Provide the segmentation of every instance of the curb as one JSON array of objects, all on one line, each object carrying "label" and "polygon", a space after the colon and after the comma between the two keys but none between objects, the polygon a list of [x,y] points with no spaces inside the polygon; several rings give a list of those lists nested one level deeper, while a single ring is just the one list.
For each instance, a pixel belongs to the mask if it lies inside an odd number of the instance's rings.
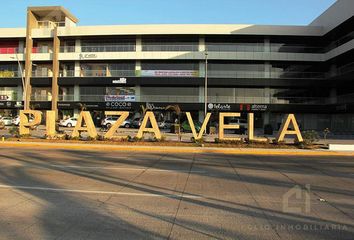
[{"label": "curb", "polygon": [[146,146],[137,146],[115,145],[95,144],[63,143],[54,143],[32,142],[0,142],[0,147],[30,148],[43,149],[68,149],[86,151],[134,151],[146,152],[173,153],[217,153],[224,154],[247,155],[276,155],[299,156],[354,156],[354,152],[340,152],[325,150],[317,150],[271,149],[236,148],[222,148],[192,147]]}]

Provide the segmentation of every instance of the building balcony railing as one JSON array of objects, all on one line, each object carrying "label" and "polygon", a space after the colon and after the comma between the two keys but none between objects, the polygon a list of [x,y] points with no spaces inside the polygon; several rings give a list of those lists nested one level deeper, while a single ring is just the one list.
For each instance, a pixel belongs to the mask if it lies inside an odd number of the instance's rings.
[{"label": "building balcony railing", "polygon": [[59,76],[62,77],[135,77],[136,75],[135,70],[77,70],[79,71],[71,70],[67,70],[65,71],[60,71],[60,72]]},{"label": "building balcony railing", "polygon": [[[320,97],[276,97],[242,96],[217,96],[208,96],[208,103],[217,103],[240,104],[246,103],[253,104],[327,104],[330,100],[330,98]],[[134,97],[136,102],[159,102],[182,103],[204,103],[204,96],[190,95],[135,95]],[[77,101],[90,102],[105,102],[106,95],[81,95],[77,97]],[[74,101],[75,98],[74,95],[59,95],[59,101]],[[43,101],[45,99],[51,98],[51,96],[44,95],[46,96],[38,96],[35,100],[39,101]]]},{"label": "building balcony railing", "polygon": [[50,95],[44,95],[35,94],[31,95],[31,101],[50,101],[52,100],[52,96]]},{"label": "building balcony railing", "polygon": [[[185,78],[200,77],[205,77],[204,73],[194,70],[142,70],[138,71],[134,70],[77,70],[79,71],[71,70],[62,70],[59,75],[61,77],[181,77]],[[208,78],[236,78],[243,79],[241,78],[252,79],[266,79],[270,78],[281,79],[322,79],[326,77],[326,73],[320,72],[280,72],[272,71],[268,72],[264,71],[231,71],[212,70],[208,71]]]},{"label": "building balcony railing", "polygon": [[241,45],[237,44],[229,44],[223,43],[225,44],[219,43],[221,44],[214,43],[212,44],[206,44],[206,47],[207,51],[214,52],[263,52],[265,51],[265,47],[264,44],[245,44]]},{"label": "building balcony railing", "polygon": [[81,46],[81,51],[84,52],[124,52],[135,51],[136,49],[136,45],[134,44],[121,44],[119,45],[105,45],[87,46]]},{"label": "building balcony railing", "polygon": [[272,71],[268,72],[264,71],[216,71],[210,70],[212,71],[208,71],[208,77],[215,78],[243,78],[250,79],[254,78],[259,79],[267,78],[284,79],[323,79],[326,75],[325,73],[319,72],[280,72]]},{"label": "building balcony railing", "polygon": [[75,52],[75,46],[60,46],[60,52],[63,53],[70,53]]},{"label": "building balcony railing", "polygon": [[53,51],[54,50],[50,47],[33,47],[32,49],[32,53],[49,53]]},{"label": "building balcony railing", "polygon": [[206,46],[207,51],[214,52],[265,52],[280,53],[278,52],[287,53],[323,53],[323,48],[319,47],[311,47],[291,45],[274,45],[266,46],[265,44],[261,43],[251,43],[247,44],[247,43],[240,44],[234,43],[236,44],[220,43],[207,43]]},{"label": "building balcony railing", "polygon": [[65,21],[56,22],[52,21],[48,21],[49,20],[45,21],[38,21],[38,27],[41,28],[55,28],[56,26],[59,27],[65,27]]},{"label": "building balcony railing", "polygon": [[192,52],[198,51],[199,47],[196,43],[196,45],[167,45],[147,44],[143,44],[142,47],[142,51],[165,51],[176,52],[183,51],[187,52],[194,51]]},{"label": "building balcony railing", "polygon": [[12,54],[23,53],[23,51],[20,51],[19,48],[0,48],[0,54]]},{"label": "building balcony railing", "polygon": [[48,71],[43,71],[37,70],[39,71],[32,71],[32,77],[52,77],[53,75],[53,73]]}]

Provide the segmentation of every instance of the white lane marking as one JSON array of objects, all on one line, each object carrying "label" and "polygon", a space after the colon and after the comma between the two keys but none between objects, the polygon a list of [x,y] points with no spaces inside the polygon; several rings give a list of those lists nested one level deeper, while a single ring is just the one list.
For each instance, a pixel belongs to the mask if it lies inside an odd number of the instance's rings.
[{"label": "white lane marking", "polygon": [[146,167],[146,168],[139,167],[135,168],[123,167],[113,167],[95,166],[87,166],[69,165],[49,165],[49,166],[61,168],[65,168],[90,169],[94,169],[113,170],[125,170],[130,171],[143,170],[159,172],[176,172],[187,173],[191,172],[192,173],[206,173],[206,171],[191,171],[187,170],[169,169],[160,169],[150,168]]},{"label": "white lane marking", "polygon": [[112,195],[134,196],[149,197],[174,197],[181,198],[179,197],[198,199],[203,197],[195,195],[185,194],[161,194],[139,193],[120,192],[110,191],[99,191],[91,190],[69,189],[55,188],[39,187],[8,185],[0,185],[0,189],[4,189],[35,190],[41,191],[62,192],[69,192],[76,193],[91,194]]}]

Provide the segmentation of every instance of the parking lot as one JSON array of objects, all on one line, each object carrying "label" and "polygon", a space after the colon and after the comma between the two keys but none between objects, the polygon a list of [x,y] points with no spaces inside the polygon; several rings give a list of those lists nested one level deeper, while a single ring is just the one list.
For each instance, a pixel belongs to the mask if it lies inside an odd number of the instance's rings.
[{"label": "parking lot", "polygon": [[[0,155],[0,239],[210,239],[353,239],[354,233],[354,174],[354,159],[350,157],[316,157],[208,154],[166,153],[88,151],[8,148],[2,147]],[[293,190],[294,196],[289,195]]]}]

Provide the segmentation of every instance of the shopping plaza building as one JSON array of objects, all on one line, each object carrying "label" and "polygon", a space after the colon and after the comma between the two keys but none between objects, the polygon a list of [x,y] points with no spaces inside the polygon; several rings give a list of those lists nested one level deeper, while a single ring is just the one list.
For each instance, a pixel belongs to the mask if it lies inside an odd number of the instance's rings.
[{"label": "shopping plaza building", "polygon": [[136,114],[147,108],[165,118],[173,118],[174,113],[165,108],[170,105],[178,105],[183,112],[191,112],[196,118],[203,119],[206,104],[208,112],[241,112],[243,117],[249,112],[255,113],[255,126],[261,128],[266,124],[278,126],[284,113],[295,113],[302,129],[322,130],[328,127],[334,132],[350,133],[354,131],[354,0],[340,0],[307,26],[276,26],[225,24],[221,25],[126,25],[104,26],[77,26],[78,19],[63,7],[29,7],[27,11],[27,28],[0,28],[0,115],[16,115],[20,109],[58,110],[58,117],[77,115],[83,108],[101,116],[108,110],[124,110]]}]

